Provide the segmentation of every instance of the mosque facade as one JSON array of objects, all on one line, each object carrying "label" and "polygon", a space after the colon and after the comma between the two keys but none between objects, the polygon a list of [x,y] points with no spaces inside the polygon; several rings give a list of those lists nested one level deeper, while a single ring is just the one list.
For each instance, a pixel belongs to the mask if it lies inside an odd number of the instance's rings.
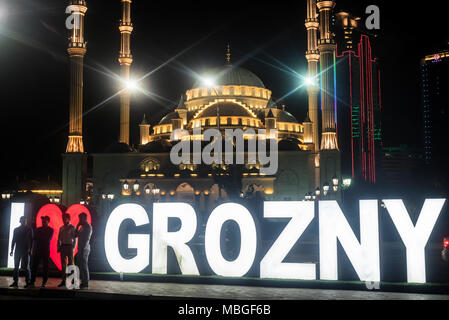
[{"label": "mosque facade", "polygon": [[[145,204],[165,201],[190,203],[201,211],[209,212],[219,203],[236,199],[260,198],[267,200],[293,200],[300,201],[321,196],[327,192],[332,181],[341,181],[340,158],[335,119],[335,70],[332,66],[336,47],[330,27],[335,1],[307,1],[307,17],[308,50],[306,55],[309,65],[308,77],[317,81],[308,88],[308,116],[300,122],[282,105],[278,105],[272,96],[272,92],[257,75],[241,66],[233,66],[229,46],[222,66],[211,68],[183,94],[178,105],[155,125],[151,126],[146,115],[140,124],[140,140],[138,146],[132,147],[129,140],[130,114],[129,92],[125,86],[121,92],[120,127],[120,139],[104,153],[85,153],[83,146],[82,123],[82,82],[83,58],[87,51],[84,35],[84,20],[87,10],[87,3],[83,0],[73,0],[70,7],[73,14],[79,14],[82,28],[73,31],[68,50],[71,63],[70,128],[67,150],[63,157],[63,204],[88,203],[101,212],[107,212],[113,204],[133,201]],[[227,130],[240,130],[254,134],[245,136],[244,163],[232,164],[221,161],[208,165],[201,163],[188,163],[174,164],[170,157],[171,150],[180,140],[193,142],[199,140],[203,151],[205,146],[203,134],[208,128],[218,130],[224,137]],[[132,61],[130,36],[133,29],[131,18],[131,0],[122,0],[123,16],[119,27],[122,43],[119,59],[123,78],[128,80]],[[277,171],[273,174],[263,174],[260,161],[248,161],[250,152],[248,145],[251,139],[265,139],[267,144],[277,143]],[[340,192],[330,189],[327,197],[338,198]],[[87,160],[92,159],[92,172],[87,174]],[[181,138],[175,135],[180,129],[185,133]],[[226,159],[226,152],[222,153],[222,159]],[[318,69],[325,70],[318,74]]]}]

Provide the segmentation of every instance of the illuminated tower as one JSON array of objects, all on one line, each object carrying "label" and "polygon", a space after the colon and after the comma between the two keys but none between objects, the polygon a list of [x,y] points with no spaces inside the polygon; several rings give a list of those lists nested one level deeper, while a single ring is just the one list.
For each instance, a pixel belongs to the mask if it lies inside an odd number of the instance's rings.
[{"label": "illuminated tower", "polygon": [[[121,46],[120,55],[118,60],[121,67],[121,76],[124,83],[126,83],[130,78],[130,69],[133,59],[132,59],[130,42],[131,34],[133,30],[131,19],[131,0],[121,0],[123,8],[122,17],[119,28],[121,35]],[[121,93],[120,122],[120,135],[119,142],[129,144],[129,135],[130,131],[129,127],[130,119],[130,92],[126,89]]]},{"label": "illuminated tower", "polygon": [[358,22],[361,20],[345,10],[336,14],[336,29],[338,48],[336,70],[337,77],[338,117],[337,121],[339,149],[341,153],[342,161],[341,170],[345,177],[351,176],[358,184],[376,184],[376,173],[381,167],[378,159],[382,149],[381,118],[382,105],[381,94],[381,72],[379,63],[374,57],[372,46],[377,36],[369,31],[363,29],[363,24]]},{"label": "illuminated tower", "polygon": [[314,152],[319,150],[318,103],[319,88],[317,84],[318,66],[320,57],[318,49],[318,39],[317,37],[319,26],[316,4],[316,0],[307,0],[307,18],[305,24],[307,31],[308,45],[308,49],[306,53],[306,58],[308,62],[308,77],[317,81],[308,87],[308,113],[312,126],[310,143],[314,143]]},{"label": "illuminated tower", "polygon": [[84,37],[84,17],[87,10],[86,0],[71,0],[69,7],[70,13],[73,17],[73,26],[68,47],[68,52],[70,59],[70,99],[69,122],[69,133],[68,142],[66,150],[67,153],[84,153],[82,133],[83,99],[83,62],[86,51],[86,43]]},{"label": "illuminated tower", "polygon": [[85,0],[71,0],[68,8],[69,13],[73,19],[73,27],[70,32],[70,42],[68,46],[68,52],[70,59],[70,99],[69,122],[69,134],[66,152],[63,156],[63,164],[62,183],[63,189],[62,204],[68,206],[86,199],[85,198],[87,163],[87,155],[84,151],[82,132],[83,102],[83,63],[86,52],[86,43],[84,37],[84,17],[87,10],[87,5]]},{"label": "illuminated tower", "polygon": [[318,47],[320,55],[321,81],[321,98],[322,120],[322,127],[321,150],[338,150],[336,126],[336,101],[335,97],[336,89],[335,57],[336,47],[333,34],[331,28],[331,20],[333,16],[333,10],[335,6],[335,1],[319,0],[317,4],[320,16],[320,37]]},{"label": "illuminated tower", "polygon": [[344,36],[344,51],[347,51],[354,50],[353,39],[353,37],[354,29],[358,28],[358,22],[360,19],[359,17],[355,17],[350,14],[350,13],[343,11],[340,12],[336,14],[344,33],[343,38]]}]

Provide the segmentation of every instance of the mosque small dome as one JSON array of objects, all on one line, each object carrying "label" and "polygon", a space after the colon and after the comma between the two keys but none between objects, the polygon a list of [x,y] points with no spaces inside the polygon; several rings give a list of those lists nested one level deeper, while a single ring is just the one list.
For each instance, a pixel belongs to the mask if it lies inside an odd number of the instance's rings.
[{"label": "mosque small dome", "polygon": [[161,153],[168,152],[170,151],[172,146],[170,142],[168,140],[164,139],[159,139],[148,143],[147,144],[140,147],[140,152],[153,153]]},{"label": "mosque small dome", "polygon": [[171,120],[175,119],[179,119],[180,117],[178,112],[176,111],[169,113],[160,120],[159,125],[171,124]]}]

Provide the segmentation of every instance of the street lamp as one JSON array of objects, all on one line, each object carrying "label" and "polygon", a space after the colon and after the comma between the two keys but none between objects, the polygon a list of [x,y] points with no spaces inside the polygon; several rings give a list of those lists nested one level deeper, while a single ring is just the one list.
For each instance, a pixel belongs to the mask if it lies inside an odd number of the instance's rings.
[{"label": "street lamp", "polygon": [[133,186],[134,191],[137,192],[139,191],[139,187],[140,187],[139,183],[136,181]]},{"label": "street lamp", "polygon": [[315,195],[318,196],[320,195],[321,191],[319,187],[318,186],[315,190]]},{"label": "street lamp", "polygon": [[145,194],[149,195],[151,191],[151,190],[149,186],[146,186],[145,189]]},{"label": "street lamp", "polygon": [[128,182],[125,182],[123,185],[123,189],[126,190],[130,189],[129,188],[129,186]]},{"label": "street lamp", "polygon": [[351,178],[344,178],[343,181],[343,188],[347,188],[351,186],[352,180]]},{"label": "street lamp", "polygon": [[111,202],[114,198],[114,194],[108,194],[107,196],[108,200],[111,200]]},{"label": "street lamp", "polygon": [[332,179],[332,182],[334,186],[337,186],[339,182],[339,180],[335,175]]},{"label": "street lamp", "polygon": [[323,186],[323,192],[324,196],[327,196],[327,194],[329,190],[329,188],[330,188],[328,183],[326,182]]}]

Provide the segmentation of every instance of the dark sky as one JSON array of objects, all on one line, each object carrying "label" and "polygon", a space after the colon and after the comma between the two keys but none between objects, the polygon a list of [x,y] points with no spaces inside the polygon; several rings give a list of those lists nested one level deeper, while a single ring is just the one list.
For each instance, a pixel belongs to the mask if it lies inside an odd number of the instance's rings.
[{"label": "dark sky", "polygon": [[[154,70],[166,61],[179,54],[175,60],[154,72],[141,83],[144,88],[164,98],[152,99],[137,93],[132,98],[132,143],[138,143],[138,123],[145,112],[153,124],[167,112],[173,109],[181,94],[194,83],[191,70],[201,73],[207,68],[223,64],[226,44],[230,42],[232,49],[232,60],[257,74],[276,97],[282,97],[300,84],[300,80],[283,70],[290,68],[299,73],[306,73],[307,64],[304,55],[307,40],[304,25],[306,0],[294,1],[279,0],[270,2],[228,1],[159,1],[135,0],[132,7],[134,28],[132,46],[134,58],[133,73],[138,77]],[[7,186],[16,179],[46,178],[59,179],[61,170],[61,153],[65,150],[68,129],[69,75],[66,50],[68,33],[65,27],[65,0],[0,0],[0,93],[2,112],[0,123],[2,149],[1,156],[1,188]],[[446,12],[439,4],[445,1],[433,1],[432,5],[404,8],[402,1],[343,1],[337,1],[337,9],[348,9],[363,17],[367,4],[378,4],[381,11],[381,32],[374,50],[381,63],[383,71],[383,109],[384,138],[386,146],[404,143],[419,146],[421,137],[420,118],[419,57],[438,48],[445,48],[449,39]],[[120,71],[117,60],[120,41],[118,26],[121,10],[120,0],[88,0],[86,39],[88,43],[85,74],[85,98],[84,141],[87,152],[98,152],[117,140],[119,129],[119,98],[95,108],[118,90],[118,82],[105,74]],[[306,90],[300,90],[285,98],[287,109],[302,121],[306,111]]]}]

